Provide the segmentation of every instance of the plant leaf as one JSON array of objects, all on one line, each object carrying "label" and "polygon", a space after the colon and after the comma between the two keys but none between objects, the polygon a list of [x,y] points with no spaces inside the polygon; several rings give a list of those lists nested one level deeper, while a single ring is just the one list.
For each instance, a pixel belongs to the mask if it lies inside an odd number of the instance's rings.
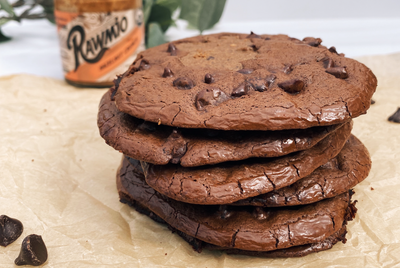
[{"label": "plant leaf", "polygon": [[143,0],[143,7],[144,21],[146,26],[148,21],[148,20],[150,16],[151,10],[154,3],[154,0]]},{"label": "plant leaf", "polygon": [[0,19],[0,26],[1,26],[11,20],[8,18],[3,18],[5,17],[1,18]]},{"label": "plant leaf", "polygon": [[14,16],[15,12],[14,14],[13,8],[8,2],[7,0],[0,0],[0,5],[1,9],[5,10],[7,13],[13,16]]},{"label": "plant leaf", "polygon": [[11,40],[11,38],[7,36],[5,36],[2,32],[0,27],[0,42],[4,42],[10,40]]},{"label": "plant leaf", "polygon": [[182,3],[180,18],[188,21],[190,26],[194,27],[201,32],[205,31],[204,30],[212,28],[219,20],[222,14],[226,1],[227,0],[183,0]]},{"label": "plant leaf", "polygon": [[161,44],[165,43],[165,40],[163,32],[161,29],[160,25],[157,23],[151,23],[148,25],[147,40],[147,48],[153,47]]},{"label": "plant leaf", "polygon": [[170,9],[164,6],[159,5],[155,3],[152,7],[149,19],[148,18],[148,23],[152,23],[153,22],[158,23],[161,28],[162,31],[165,32],[173,22],[172,18],[172,14]]},{"label": "plant leaf", "polygon": [[181,2],[181,0],[156,0],[156,4],[162,6],[167,7],[171,12],[172,13],[180,6]]}]

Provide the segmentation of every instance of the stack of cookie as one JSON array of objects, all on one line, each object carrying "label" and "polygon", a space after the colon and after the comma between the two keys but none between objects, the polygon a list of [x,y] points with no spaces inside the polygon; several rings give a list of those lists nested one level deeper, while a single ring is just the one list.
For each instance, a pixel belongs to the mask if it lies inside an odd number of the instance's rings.
[{"label": "stack of cookie", "polygon": [[107,143],[124,154],[117,176],[117,185],[121,201],[159,222],[165,223],[199,251],[203,249],[223,250],[229,253],[276,257],[301,256],[330,248],[339,241],[345,241],[346,223],[353,218],[356,211],[350,189],[367,177],[371,164],[367,149],[351,132],[353,118],[366,113],[377,84],[376,78],[369,69],[362,64],[337,53],[334,47],[327,49],[319,38],[306,38],[302,41],[283,35],[267,35],[222,33],[185,39],[146,50],[140,54],[129,70],[115,80],[115,85],[101,99],[98,120],[100,133]]}]

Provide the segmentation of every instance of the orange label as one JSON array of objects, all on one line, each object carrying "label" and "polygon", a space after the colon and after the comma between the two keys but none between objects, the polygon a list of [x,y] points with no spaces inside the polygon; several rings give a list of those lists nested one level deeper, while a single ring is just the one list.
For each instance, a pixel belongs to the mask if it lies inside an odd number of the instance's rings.
[{"label": "orange label", "polygon": [[55,13],[58,29],[63,66],[65,77],[71,81],[80,82],[103,82],[112,81],[116,75],[125,72],[136,57],[137,53],[144,50],[144,27],[142,23],[142,14],[140,9],[123,11],[107,13],[83,13],[81,14],[57,11]]}]

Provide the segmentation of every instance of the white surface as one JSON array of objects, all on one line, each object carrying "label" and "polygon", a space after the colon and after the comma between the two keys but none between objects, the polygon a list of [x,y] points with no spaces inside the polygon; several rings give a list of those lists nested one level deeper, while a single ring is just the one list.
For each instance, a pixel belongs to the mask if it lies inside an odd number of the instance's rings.
[{"label": "white surface", "polygon": [[[232,21],[223,17],[220,23],[213,29],[203,33],[230,32],[243,32],[268,33],[272,34],[283,33],[299,38],[310,36],[323,38],[323,45],[330,46],[335,46],[340,53],[344,53],[349,57],[355,57],[364,55],[387,54],[400,51],[400,18],[352,19],[344,19],[282,20],[236,21]],[[20,24],[12,22],[7,24],[3,27],[3,32],[13,38],[10,42],[0,43],[0,76],[19,73],[26,73],[63,79],[56,28],[46,20],[38,21],[24,21]],[[197,31],[187,30],[185,21],[178,21],[178,28],[171,27],[167,33],[167,37],[171,40],[197,35]],[[232,13],[229,6],[225,11]]]}]

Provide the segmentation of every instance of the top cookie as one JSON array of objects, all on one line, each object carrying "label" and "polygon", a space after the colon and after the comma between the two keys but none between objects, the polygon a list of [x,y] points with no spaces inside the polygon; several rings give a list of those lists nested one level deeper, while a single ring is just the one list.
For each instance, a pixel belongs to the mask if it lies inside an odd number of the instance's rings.
[{"label": "top cookie", "polygon": [[338,54],[333,47],[329,49],[321,45],[321,39],[306,38],[302,41],[283,35],[267,35],[223,33],[184,39],[152,48],[140,53],[127,72],[117,79],[114,94],[118,109],[135,117],[160,124],[189,128],[205,128],[227,130],[269,130],[302,129],[314,126],[338,124],[365,113],[370,105],[370,99],[376,88],[377,81],[373,73],[363,64]]}]

